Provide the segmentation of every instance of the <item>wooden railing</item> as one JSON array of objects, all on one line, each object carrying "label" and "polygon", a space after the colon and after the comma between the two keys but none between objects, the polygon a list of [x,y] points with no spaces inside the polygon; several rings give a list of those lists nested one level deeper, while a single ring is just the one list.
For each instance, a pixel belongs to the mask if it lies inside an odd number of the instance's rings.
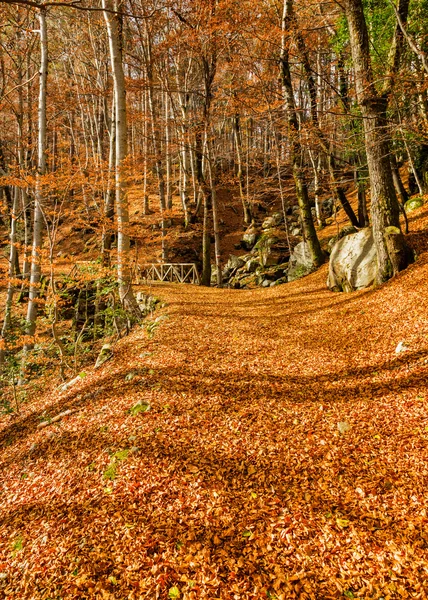
[{"label": "wooden railing", "polygon": [[160,281],[161,282],[186,283],[200,285],[200,279],[198,271],[194,263],[160,263],[158,264],[152,264],[138,265],[134,268],[133,279],[136,284]]}]

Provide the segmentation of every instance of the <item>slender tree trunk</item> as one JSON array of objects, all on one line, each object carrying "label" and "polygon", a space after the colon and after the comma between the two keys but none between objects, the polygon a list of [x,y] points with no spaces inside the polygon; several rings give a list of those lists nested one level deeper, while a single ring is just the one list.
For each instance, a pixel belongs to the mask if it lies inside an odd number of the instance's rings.
[{"label": "slender tree trunk", "polygon": [[46,112],[47,81],[48,69],[48,53],[46,8],[39,8],[40,48],[41,53],[40,64],[39,96],[38,107],[38,158],[36,182],[32,249],[29,292],[29,299],[26,320],[26,333],[28,337],[23,349],[22,374],[20,378],[21,382],[25,376],[26,355],[34,346],[34,337],[36,329],[37,308],[41,275],[41,252],[43,240],[44,221],[43,212],[43,177],[46,171],[46,129],[47,125]]},{"label": "slender tree trunk", "polygon": [[110,125],[109,153],[108,170],[108,179],[106,192],[104,202],[104,218],[102,238],[102,263],[105,267],[110,266],[110,256],[113,239],[114,215],[115,193],[115,158],[116,136],[115,100],[113,95]]},{"label": "slender tree trunk", "polygon": [[172,209],[172,193],[171,170],[171,160],[170,139],[169,106],[169,101],[168,92],[165,92],[164,96],[165,100],[165,150],[166,172],[166,207],[168,210]]},{"label": "slender tree trunk", "polygon": [[216,277],[218,286],[222,286],[221,256],[219,223],[217,199],[213,156],[211,144],[208,134],[206,138],[208,172],[212,205],[213,222],[215,253]]},{"label": "slender tree trunk", "polygon": [[127,194],[126,174],[125,170],[126,166],[125,162],[128,155],[127,136],[126,87],[122,59],[122,50],[117,16],[112,14],[114,3],[110,0],[102,0],[102,4],[108,35],[110,58],[114,85],[116,132],[115,159],[115,177],[116,189],[115,204],[117,219],[117,254],[119,295],[123,306],[132,314],[139,315],[140,311],[134,296],[131,279],[130,258],[130,240],[127,231],[129,224],[129,214]]},{"label": "slender tree trunk", "polygon": [[8,281],[7,294],[5,306],[5,312],[3,324],[0,336],[0,368],[2,368],[4,364],[6,355],[8,331],[9,331],[11,325],[13,298],[15,291],[14,277],[16,274],[16,262],[18,255],[16,245],[17,223],[17,217],[19,210],[20,189],[15,187],[14,192],[14,196],[10,227],[10,245],[9,258]]},{"label": "slender tree trunk", "polygon": [[202,271],[201,282],[203,286],[211,286],[211,230],[210,207],[210,199],[208,194],[203,191],[203,222],[202,255]]},{"label": "slender tree trunk", "polygon": [[143,214],[147,216],[150,212],[150,207],[148,191],[148,128],[147,91],[144,89],[142,105],[143,111],[143,170]]},{"label": "slender tree trunk", "polygon": [[301,163],[302,159],[302,149],[300,141],[300,127],[298,121],[290,70],[289,57],[289,40],[287,39],[292,23],[293,0],[284,0],[282,24],[282,38],[280,62],[280,71],[284,97],[285,106],[287,114],[289,134],[291,145],[292,171],[295,184],[296,194],[300,210],[304,238],[308,245],[314,266],[318,267],[324,262],[324,255],[319,242],[312,217],[307,185]]},{"label": "slender tree trunk", "polygon": [[366,187],[364,182],[360,181],[358,184],[357,192],[358,194],[358,210],[359,226],[363,228],[369,226],[369,219],[367,209]]},{"label": "slender tree trunk", "polygon": [[243,169],[242,148],[242,141],[239,115],[236,114],[232,120],[234,138],[235,142],[237,163],[237,174],[240,196],[243,208],[244,216],[244,224],[250,224],[252,219],[251,210],[246,200]]}]

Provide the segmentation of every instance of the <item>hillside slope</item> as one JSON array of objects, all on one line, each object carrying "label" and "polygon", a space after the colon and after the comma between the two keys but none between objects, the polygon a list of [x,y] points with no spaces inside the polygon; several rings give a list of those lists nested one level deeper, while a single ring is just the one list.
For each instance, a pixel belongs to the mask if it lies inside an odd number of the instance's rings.
[{"label": "hillside slope", "polygon": [[[419,261],[383,287],[347,295],[330,293],[325,287],[326,267],[302,280],[267,290],[242,291],[159,285],[153,291],[167,303],[151,338],[143,327],[116,345],[114,357],[65,393],[56,388],[39,390],[24,407],[19,418],[1,417],[0,595],[20,599],[124,598],[242,599],[281,598],[426,598],[428,593],[427,477],[428,473],[428,253],[424,214],[412,239],[419,252]],[[68,409],[72,414],[41,429],[37,424]],[[404,342],[408,350],[396,354],[397,343]]]}]

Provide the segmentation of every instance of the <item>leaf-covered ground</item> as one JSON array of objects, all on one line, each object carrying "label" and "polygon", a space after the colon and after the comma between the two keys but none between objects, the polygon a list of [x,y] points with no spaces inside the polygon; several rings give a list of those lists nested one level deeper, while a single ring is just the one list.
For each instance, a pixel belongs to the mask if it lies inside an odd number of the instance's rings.
[{"label": "leaf-covered ground", "polygon": [[[23,599],[233,599],[426,598],[428,594],[428,294],[428,256],[424,231],[412,235],[420,260],[386,286],[349,295],[331,293],[325,289],[326,267],[302,281],[268,290],[245,291],[206,289],[187,286],[158,287],[155,291],[168,305],[159,312],[168,316],[148,336],[143,327],[116,345],[114,358],[68,391],[44,390],[24,406],[20,418],[2,417],[0,545],[0,597]],[[37,424],[68,409],[75,412],[41,429]],[[397,343],[403,342],[408,350],[396,354]]]}]

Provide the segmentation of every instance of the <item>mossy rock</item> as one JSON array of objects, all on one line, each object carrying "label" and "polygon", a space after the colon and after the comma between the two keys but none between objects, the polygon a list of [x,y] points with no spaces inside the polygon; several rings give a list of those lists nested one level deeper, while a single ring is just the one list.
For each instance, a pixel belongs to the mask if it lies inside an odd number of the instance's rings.
[{"label": "mossy rock", "polygon": [[405,204],[405,209],[406,213],[409,213],[423,206],[424,204],[424,199],[420,197],[415,197],[417,198],[412,198],[408,200]]},{"label": "mossy rock", "polygon": [[305,265],[299,265],[297,266],[292,268],[288,271],[288,275],[287,279],[289,283],[295,280],[299,279],[308,275],[314,271],[314,267],[313,266]]},{"label": "mossy rock", "polygon": [[254,250],[265,250],[271,248],[269,247],[278,242],[279,240],[276,229],[268,229],[262,234],[254,247]]}]

